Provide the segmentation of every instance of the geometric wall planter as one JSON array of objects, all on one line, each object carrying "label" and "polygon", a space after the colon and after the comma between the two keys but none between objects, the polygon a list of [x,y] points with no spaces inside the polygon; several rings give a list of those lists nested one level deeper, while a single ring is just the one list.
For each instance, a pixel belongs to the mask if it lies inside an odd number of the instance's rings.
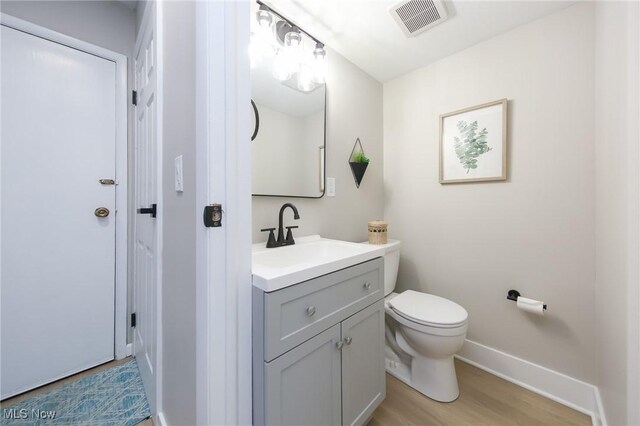
[{"label": "geometric wall planter", "polygon": [[357,188],[359,188],[370,160],[365,155],[359,138],[357,138],[349,158],[349,163],[354,179]]}]

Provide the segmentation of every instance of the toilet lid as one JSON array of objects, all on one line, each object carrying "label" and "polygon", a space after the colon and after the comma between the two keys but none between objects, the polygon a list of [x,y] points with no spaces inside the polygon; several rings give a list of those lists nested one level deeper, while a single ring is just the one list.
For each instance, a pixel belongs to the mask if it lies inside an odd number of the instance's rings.
[{"label": "toilet lid", "polygon": [[457,304],[447,299],[433,295],[411,290],[407,290],[389,301],[391,308],[400,315],[412,321],[419,323],[436,327],[446,328],[459,326],[467,320],[468,314],[464,308]]}]

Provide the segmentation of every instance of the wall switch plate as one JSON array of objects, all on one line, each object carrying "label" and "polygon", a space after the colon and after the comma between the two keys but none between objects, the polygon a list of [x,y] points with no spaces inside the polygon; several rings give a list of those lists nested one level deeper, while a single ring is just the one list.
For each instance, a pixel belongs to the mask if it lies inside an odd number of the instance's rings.
[{"label": "wall switch plate", "polygon": [[174,185],[176,192],[183,192],[184,187],[183,186],[183,156],[181,155],[174,159],[175,176]]},{"label": "wall switch plate", "polygon": [[336,186],[335,182],[335,178],[331,177],[327,177],[326,182],[326,196],[329,197],[335,197]]}]

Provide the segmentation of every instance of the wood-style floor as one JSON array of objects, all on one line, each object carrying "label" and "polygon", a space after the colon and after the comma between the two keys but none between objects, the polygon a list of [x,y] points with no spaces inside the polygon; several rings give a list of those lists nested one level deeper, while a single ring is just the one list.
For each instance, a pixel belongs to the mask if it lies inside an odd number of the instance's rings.
[{"label": "wood-style floor", "polygon": [[591,426],[590,417],[509,382],[463,362],[456,360],[456,368],[460,390],[460,396],[456,401],[449,403],[440,403],[430,399],[387,373],[386,399],[375,412],[368,426],[414,425],[418,426],[441,425],[577,425]]},{"label": "wood-style floor", "polygon": [[[460,389],[460,396],[456,401],[449,403],[440,403],[430,399],[392,376],[387,375],[386,399],[375,412],[368,426],[384,426],[413,425],[417,426],[446,425],[456,426],[461,425],[524,425],[528,426],[541,425],[591,425],[590,417],[511,383],[463,362],[456,360],[456,368]],[[24,399],[60,386],[126,361],[114,361],[2,402],[6,406]],[[146,419],[137,426],[153,426],[152,419]]]}]

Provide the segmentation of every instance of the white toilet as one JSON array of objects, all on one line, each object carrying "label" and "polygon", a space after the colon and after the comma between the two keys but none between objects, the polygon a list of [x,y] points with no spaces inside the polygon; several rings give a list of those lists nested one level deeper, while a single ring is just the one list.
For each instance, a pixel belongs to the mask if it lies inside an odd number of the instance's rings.
[{"label": "white toilet", "polygon": [[466,310],[458,304],[441,297],[411,290],[405,291],[399,294],[394,293],[398,271],[401,245],[400,241],[389,240],[384,246],[386,252],[384,256],[386,328],[386,367],[387,371],[410,386],[436,401],[447,402],[454,401],[459,395],[459,391],[455,369],[453,355],[461,349],[466,336],[468,315]]}]

